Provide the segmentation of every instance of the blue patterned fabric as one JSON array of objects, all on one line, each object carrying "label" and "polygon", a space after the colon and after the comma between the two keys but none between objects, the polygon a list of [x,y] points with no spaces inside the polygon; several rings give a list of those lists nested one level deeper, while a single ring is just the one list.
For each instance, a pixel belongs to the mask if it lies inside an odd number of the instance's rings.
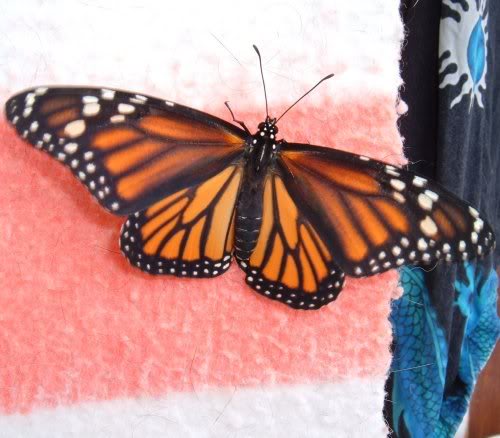
[{"label": "blue patterned fabric", "polygon": [[401,282],[404,289],[402,297],[394,302],[390,319],[394,329],[394,353],[391,367],[392,377],[392,391],[388,395],[392,402],[392,429],[398,437],[448,437],[453,436],[465,413],[478,374],[487,360],[500,333],[500,320],[496,314],[498,277],[494,270],[468,263],[463,266],[464,271],[455,282],[455,297],[453,309],[464,321],[464,331],[458,360],[458,371],[450,386],[446,381],[449,358],[449,341],[448,330],[442,326],[436,307],[432,303],[432,299],[424,277],[424,271],[419,268],[406,267],[400,270]]},{"label": "blue patterned fabric", "polygon": [[[453,193],[476,207],[493,228],[498,240],[500,233],[500,122],[498,115],[500,103],[500,2],[489,0],[444,0],[433,2],[402,0],[401,10],[408,37],[402,52],[402,77],[406,85],[400,94],[409,107],[407,115],[401,118],[401,128],[411,169],[437,181]],[[494,270],[500,263],[500,244],[493,254],[478,263],[448,266],[441,264],[426,272],[419,268],[404,267],[400,272],[404,295],[394,303],[391,318],[394,333],[392,370],[386,386],[387,396],[384,413],[393,438],[418,437],[452,437],[463,418],[478,374],[491,353],[499,334],[499,320],[496,313],[497,276]]]}]

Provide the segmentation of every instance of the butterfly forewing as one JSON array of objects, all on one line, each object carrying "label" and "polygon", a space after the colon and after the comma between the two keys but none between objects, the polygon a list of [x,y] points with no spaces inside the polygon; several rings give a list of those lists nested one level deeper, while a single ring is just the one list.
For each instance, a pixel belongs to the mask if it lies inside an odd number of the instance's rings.
[{"label": "butterfly forewing", "polygon": [[240,266],[247,272],[246,281],[253,289],[267,297],[278,300],[294,308],[318,308],[334,300],[343,287],[345,275],[335,262],[335,257],[312,225],[306,218],[296,202],[290,195],[281,176],[270,172],[264,186],[262,223],[256,246],[248,261],[241,261]]},{"label": "butterfly forewing", "polygon": [[493,233],[488,224],[480,218],[477,211],[435,183],[410,172],[375,160],[341,151],[308,145],[286,144],[281,151],[281,156],[278,164],[282,169],[287,187],[295,201],[303,209],[306,216],[315,226],[329,248],[333,248],[338,263],[348,275],[363,276],[375,274],[406,264],[431,263],[441,259],[448,261],[464,260],[486,254],[494,244]]},{"label": "butterfly forewing", "polygon": [[179,191],[157,202],[148,208],[129,217],[122,229],[120,240],[121,249],[132,265],[152,274],[169,274],[190,277],[212,277],[221,274],[227,270],[230,264],[234,235],[234,210],[242,179],[242,169],[238,166],[231,166],[199,185]]},{"label": "butterfly forewing", "polygon": [[245,133],[237,127],[210,115],[171,102],[122,91],[96,88],[49,88],[41,87],[21,93],[11,98],[6,105],[7,116],[20,135],[36,147],[44,150],[69,167],[78,179],[85,184],[101,205],[117,214],[127,214],[141,210],[166,196],[186,187],[191,187],[215,175],[242,157]]}]

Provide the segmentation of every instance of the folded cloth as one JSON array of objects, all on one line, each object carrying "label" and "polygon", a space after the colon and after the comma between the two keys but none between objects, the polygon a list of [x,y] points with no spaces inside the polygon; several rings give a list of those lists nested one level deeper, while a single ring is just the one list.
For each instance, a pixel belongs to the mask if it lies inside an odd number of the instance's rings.
[{"label": "folded cloth", "polygon": [[[404,2],[403,15],[408,27],[408,43],[403,54],[403,76],[407,84],[402,96],[410,107],[407,118],[402,120],[402,132],[406,139],[407,152],[416,169],[439,181],[450,190],[478,207],[498,235],[500,228],[500,198],[497,190],[500,185],[500,155],[497,143],[500,127],[494,113],[500,103],[496,79],[498,67],[494,62],[500,49],[496,32],[500,17],[500,7],[496,2],[474,1],[455,2],[445,1],[416,5],[412,2]],[[385,413],[395,437],[450,437],[454,435],[466,411],[477,376],[489,357],[500,333],[500,323],[496,309],[498,280],[496,272],[500,253],[498,247],[495,253],[479,262],[458,264],[451,267],[440,266],[429,272],[413,268],[404,268],[400,274],[405,293],[394,303],[391,319],[395,331],[394,352]]]}]

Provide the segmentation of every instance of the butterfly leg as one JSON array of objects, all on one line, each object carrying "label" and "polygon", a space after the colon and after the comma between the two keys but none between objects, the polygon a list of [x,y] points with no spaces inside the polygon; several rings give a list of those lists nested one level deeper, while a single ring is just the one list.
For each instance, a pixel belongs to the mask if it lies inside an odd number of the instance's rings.
[{"label": "butterfly leg", "polygon": [[238,123],[239,125],[243,127],[247,134],[251,135],[251,133],[247,127],[246,126],[244,122],[236,119],[232,110],[229,105],[229,102],[227,101],[224,103],[230,112],[234,122]]}]

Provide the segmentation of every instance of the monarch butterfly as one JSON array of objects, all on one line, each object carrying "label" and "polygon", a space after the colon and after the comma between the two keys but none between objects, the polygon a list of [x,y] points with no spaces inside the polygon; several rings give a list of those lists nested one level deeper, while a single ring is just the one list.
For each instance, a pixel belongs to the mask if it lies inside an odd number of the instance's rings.
[{"label": "monarch butterfly", "polygon": [[278,141],[278,119],[269,117],[266,98],[266,118],[252,135],[244,123],[233,118],[242,128],[213,116],[170,101],[134,93],[102,88],[37,87],[13,96],[6,104],[6,115],[19,134],[37,148],[42,149],[67,166],[101,205],[114,214],[129,216],[121,229],[120,248],[131,264],[148,273],[200,278],[216,277],[228,270],[233,254],[246,274],[246,282],[260,294],[298,309],[316,309],[336,299],[344,285],[345,275],[356,277],[371,276],[405,264],[461,261],[485,255],[494,246],[495,240],[492,230],[475,209],[435,183],[411,172],[367,157],[329,148]]}]

